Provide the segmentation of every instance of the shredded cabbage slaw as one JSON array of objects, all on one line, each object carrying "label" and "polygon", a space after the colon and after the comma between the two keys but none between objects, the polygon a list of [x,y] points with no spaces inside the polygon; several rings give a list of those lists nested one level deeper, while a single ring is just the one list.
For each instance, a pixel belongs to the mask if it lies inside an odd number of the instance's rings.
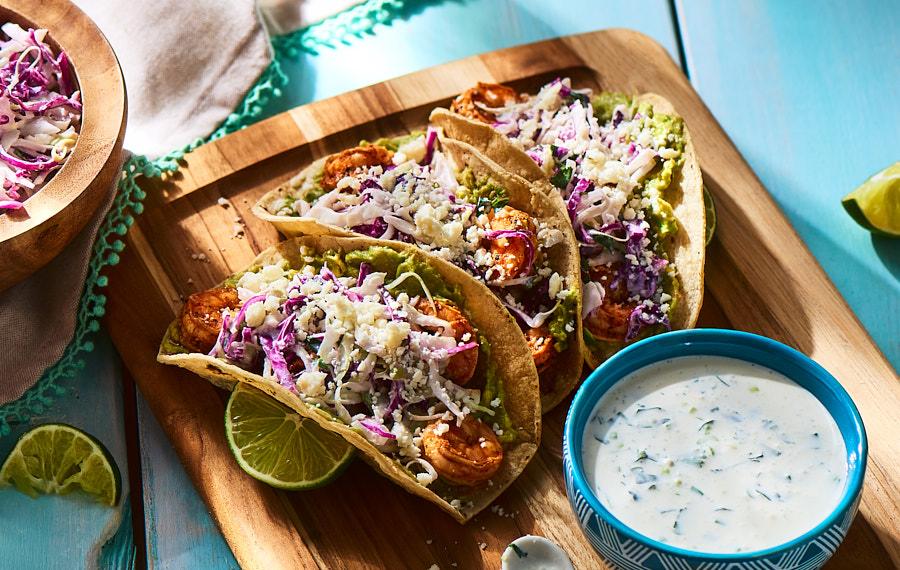
[{"label": "shredded cabbage slaw", "polygon": [[0,212],[22,208],[25,200],[39,190],[64,163],[74,147],[78,137],[82,109],[81,96],[74,83],[72,70],[65,52],[54,55],[50,47],[45,41],[47,30],[39,29],[25,30],[15,23],[6,23],[0,27],[7,39],[0,41],[0,175],[2,182],[0,193]]},{"label": "shredded cabbage slaw", "polygon": [[[267,211],[276,215],[308,217],[375,238],[403,241],[450,261],[487,285],[520,322],[533,329],[544,325],[571,290],[563,278],[548,265],[547,251],[563,239],[560,231],[547,227],[545,222],[532,218],[535,230],[491,230],[487,209],[499,211],[498,204],[479,203],[457,179],[455,165],[437,146],[437,132],[430,127],[427,132],[410,140],[397,150],[391,167],[374,166],[341,180],[335,189],[313,199],[308,199],[310,178],[299,176],[292,181],[292,200],[278,199],[267,205]],[[525,245],[526,255],[523,265],[529,269],[512,278],[502,277],[487,246],[487,241],[500,239],[519,240]],[[569,324],[568,331],[574,331],[574,325]]]}]

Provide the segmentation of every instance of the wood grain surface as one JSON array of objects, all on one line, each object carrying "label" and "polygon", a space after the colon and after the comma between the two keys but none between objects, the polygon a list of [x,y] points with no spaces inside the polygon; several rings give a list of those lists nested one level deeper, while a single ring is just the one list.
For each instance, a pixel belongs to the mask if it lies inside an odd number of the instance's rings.
[{"label": "wood grain surface", "polygon": [[44,187],[26,201],[23,208],[0,215],[0,258],[4,259],[0,271],[0,292],[31,274],[54,258],[81,230],[106,197],[118,174],[127,112],[124,80],[116,56],[103,34],[86,15],[68,0],[0,0],[0,22],[13,21],[24,27],[48,29],[48,42],[57,52],[61,49],[65,51],[76,73],[83,104],[82,122],[77,143],[66,163]]},{"label": "wood grain surface", "polygon": [[159,340],[187,294],[212,286],[279,239],[275,231],[249,213],[257,197],[285,180],[315,158],[356,144],[360,139],[394,135],[424,126],[430,110],[477,81],[497,81],[532,90],[553,77],[569,75],[578,86],[664,94],[677,106],[693,135],[706,181],[718,205],[718,232],[707,253],[707,295],[699,326],[736,328],[785,342],[815,359],[838,378],[857,403],[868,431],[870,454],[861,512],[828,568],[891,568],[900,565],[900,444],[894,434],[900,433],[900,380],[775,203],[663,48],[637,31],[607,30],[498,51],[426,70],[292,110],[212,142],[187,155],[182,170],[168,179],[141,185],[148,192],[144,211],[126,237],[127,247],[110,275],[107,327],[125,363],[242,566],[249,568],[307,567],[336,568],[381,567],[498,567],[505,545],[522,534],[541,534],[560,544],[578,568],[604,567],[580,531],[565,496],[561,456],[562,428],[569,398],[544,418],[544,435],[539,453],[509,491],[467,525],[461,525],[429,503],[408,494],[358,461],[332,485],[306,493],[281,493],[261,485],[242,473],[230,456],[223,430],[223,394],[197,377],[154,362]]}]

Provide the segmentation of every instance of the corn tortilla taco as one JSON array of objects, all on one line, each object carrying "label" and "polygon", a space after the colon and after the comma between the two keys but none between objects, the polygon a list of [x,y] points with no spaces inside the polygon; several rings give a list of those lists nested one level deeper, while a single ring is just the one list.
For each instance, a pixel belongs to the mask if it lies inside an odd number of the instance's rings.
[{"label": "corn tortilla taco", "polygon": [[564,201],[579,245],[583,286],[582,316],[586,363],[592,368],[632,341],[668,330],[694,327],[702,304],[705,251],[705,214],[701,174],[688,129],[667,100],[657,94],[643,94],[632,97],[617,93],[573,89],[568,77],[546,84],[535,95],[521,94],[507,86],[481,83],[457,97],[448,109],[434,109],[429,120],[449,137],[464,141],[517,175],[533,181],[549,181],[548,187]]},{"label": "corn tortilla taco", "polygon": [[191,295],[161,343],[157,361],[186,368],[227,390],[239,381],[252,385],[355,445],[369,464],[410,492],[436,504],[459,521],[466,522],[511,485],[535,453],[540,440],[541,420],[537,373],[523,335],[516,323],[484,286],[454,266],[406,244],[381,242],[366,238],[311,236],[287,240],[261,253],[248,268],[224,280],[216,288]]},{"label": "corn tortilla taco", "polygon": [[442,138],[435,129],[422,133],[368,143],[317,160],[284,185],[265,194],[252,210],[257,216],[274,224],[283,235],[366,235],[373,238],[411,243],[430,254],[452,263],[486,285],[516,319],[528,341],[540,378],[541,400],[544,413],[560,402],[579,382],[583,368],[583,346],[579,316],[581,295],[577,245],[559,193],[531,190],[536,184],[510,173],[463,141]]}]

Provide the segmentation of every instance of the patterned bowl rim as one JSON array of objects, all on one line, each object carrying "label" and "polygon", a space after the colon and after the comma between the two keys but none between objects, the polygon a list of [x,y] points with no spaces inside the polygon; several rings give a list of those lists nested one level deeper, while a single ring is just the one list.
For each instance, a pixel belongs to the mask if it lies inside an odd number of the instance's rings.
[{"label": "patterned bowl rim", "polygon": [[[864,424],[855,404],[841,384],[819,364],[799,351],[777,341],[752,333],[723,329],[693,329],[665,333],[639,341],[617,353],[594,370],[582,384],[573,399],[564,425],[564,451],[572,468],[572,483],[595,512],[618,532],[637,542],[675,556],[721,562],[731,562],[762,559],[797,548],[838,524],[860,495],[865,475],[868,447]],[[673,547],[640,534],[617,519],[601,504],[585,478],[582,457],[582,437],[587,420],[600,396],[620,379],[639,368],[670,358],[689,355],[706,355],[727,356],[762,365],[785,375],[804,387],[823,403],[836,422],[845,441],[848,465],[848,476],[841,500],[832,513],[811,530],[790,541],[767,549],[743,553],[706,553]]]}]

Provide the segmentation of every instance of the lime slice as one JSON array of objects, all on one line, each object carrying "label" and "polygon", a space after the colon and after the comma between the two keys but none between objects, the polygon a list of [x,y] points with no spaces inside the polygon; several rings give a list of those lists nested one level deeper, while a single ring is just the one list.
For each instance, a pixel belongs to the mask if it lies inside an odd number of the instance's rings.
[{"label": "lime slice", "polygon": [[116,462],[105,446],[92,436],[72,426],[58,423],[50,423],[37,426],[22,434],[0,469],[0,487],[15,485],[18,490],[36,499],[39,493],[64,495],[76,490],[81,490],[96,497],[97,502],[111,506],[117,505],[121,491],[121,476]]},{"label": "lime slice", "polygon": [[900,237],[900,161],[874,175],[852,192],[842,199],[842,204],[846,210],[856,222],[873,233],[891,237]]},{"label": "lime slice", "polygon": [[704,201],[705,213],[705,220],[706,224],[705,231],[705,245],[708,246],[712,239],[717,225],[717,220],[715,204],[711,194],[706,185],[702,185]]},{"label": "lime slice", "polygon": [[340,436],[321,427],[313,420],[302,416],[263,392],[251,386],[239,383],[235,387],[226,406],[225,425],[228,442],[240,466],[251,476],[275,487],[291,490],[308,489],[319,487],[335,479],[351,462],[356,449]]}]

